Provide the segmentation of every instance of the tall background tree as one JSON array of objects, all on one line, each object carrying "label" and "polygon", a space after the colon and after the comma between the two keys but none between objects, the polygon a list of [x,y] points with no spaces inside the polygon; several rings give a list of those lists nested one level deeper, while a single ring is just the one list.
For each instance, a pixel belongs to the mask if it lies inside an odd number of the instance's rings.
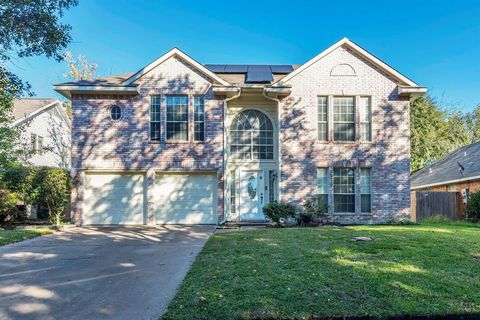
[{"label": "tall background tree", "polygon": [[[64,74],[64,77],[68,79],[77,81],[80,80],[87,80],[91,79],[95,76],[97,65],[95,62],[91,63],[87,60],[86,56],[82,54],[79,54],[76,59],[71,51],[66,51],[63,56],[63,60],[66,64],[67,70]],[[63,102],[63,105],[66,110],[69,117],[72,117],[72,108],[70,102]]]},{"label": "tall background tree", "polygon": [[69,33],[72,27],[60,21],[65,11],[78,4],[78,0],[10,0],[6,1],[0,0],[0,167],[15,165],[21,156],[22,148],[18,148],[18,131],[8,126],[12,119],[11,115],[14,99],[26,95],[31,95],[30,85],[9,70],[8,64],[12,59],[26,57],[43,55],[49,58],[53,58],[59,61],[63,58],[62,53],[71,40]]},{"label": "tall background tree", "polygon": [[411,171],[414,172],[438,160],[450,152],[464,145],[480,141],[480,106],[477,106],[471,113],[464,113],[459,111],[444,109],[432,98],[428,96],[421,96],[414,100],[411,105]]}]

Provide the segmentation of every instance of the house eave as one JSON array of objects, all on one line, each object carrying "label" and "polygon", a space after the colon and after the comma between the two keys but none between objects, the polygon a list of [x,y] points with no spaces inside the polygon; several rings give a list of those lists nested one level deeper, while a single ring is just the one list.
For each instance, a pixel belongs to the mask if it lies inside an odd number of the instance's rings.
[{"label": "house eave", "polygon": [[454,184],[464,182],[472,181],[476,180],[480,180],[480,176],[470,176],[472,177],[468,177],[450,180],[443,181],[427,184],[411,187],[411,190],[416,190],[433,187],[445,185]]},{"label": "house eave", "polygon": [[401,96],[405,96],[414,97],[422,95],[426,93],[427,92],[427,88],[426,87],[414,86],[410,86],[398,85],[398,94]]},{"label": "house eave", "polygon": [[54,90],[56,91],[66,98],[71,99],[72,95],[77,93],[80,94],[87,94],[91,93],[96,94],[131,94],[135,95],[139,94],[137,87],[133,86],[84,86],[62,85],[54,85]]}]

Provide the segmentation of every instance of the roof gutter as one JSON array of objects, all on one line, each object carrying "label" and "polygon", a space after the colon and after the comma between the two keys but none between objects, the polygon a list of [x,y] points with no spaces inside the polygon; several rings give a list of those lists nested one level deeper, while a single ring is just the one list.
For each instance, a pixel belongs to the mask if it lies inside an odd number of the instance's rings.
[{"label": "roof gutter", "polygon": [[415,190],[432,187],[437,186],[445,185],[463,182],[474,180],[480,180],[480,176],[473,176],[471,177],[462,178],[458,179],[450,180],[439,182],[428,184],[412,187],[411,186],[411,190]]},{"label": "roof gutter", "polygon": [[94,94],[104,93],[109,94],[116,93],[139,94],[137,87],[129,86],[85,86],[63,85],[54,85],[53,87],[55,91],[56,91],[66,98],[71,99],[73,93],[80,93],[84,94],[89,93],[96,93]]}]

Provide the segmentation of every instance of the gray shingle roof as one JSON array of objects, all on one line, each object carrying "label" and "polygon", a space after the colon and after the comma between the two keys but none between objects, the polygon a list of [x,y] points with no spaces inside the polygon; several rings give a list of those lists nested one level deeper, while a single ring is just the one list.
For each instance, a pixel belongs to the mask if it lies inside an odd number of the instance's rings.
[{"label": "gray shingle roof", "polygon": [[[412,188],[435,184],[441,184],[444,182],[461,179],[466,179],[477,176],[480,176],[480,142],[464,146],[454,151],[431,165],[424,168],[411,175],[411,186]],[[464,169],[462,175],[460,164]]]},{"label": "gray shingle roof", "polygon": [[[245,65],[223,64],[206,64],[205,67],[227,81],[234,84],[255,83],[269,83],[277,81],[287,74],[293,71],[299,67],[299,65]],[[122,84],[126,80],[136,73],[133,72],[97,78],[89,80],[84,80],[74,81],[56,84],[58,86],[117,86]],[[250,71],[252,72],[251,77],[248,77]]]},{"label": "gray shingle roof", "polygon": [[90,80],[84,80],[74,81],[56,84],[57,85],[62,85],[69,86],[67,85],[78,86],[113,86],[120,85],[134,74],[132,71],[131,73],[127,73],[115,75],[110,76],[106,77],[95,78]]},{"label": "gray shingle roof", "polygon": [[13,114],[15,121],[25,117],[47,105],[52,103],[56,101],[56,99],[44,98],[23,98],[14,100],[14,105]]}]

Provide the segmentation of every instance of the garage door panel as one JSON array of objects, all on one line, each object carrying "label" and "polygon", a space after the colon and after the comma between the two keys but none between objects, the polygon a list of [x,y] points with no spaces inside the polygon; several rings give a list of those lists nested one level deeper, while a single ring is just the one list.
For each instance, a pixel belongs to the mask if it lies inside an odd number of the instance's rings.
[{"label": "garage door panel", "polygon": [[134,175],[110,174],[91,174],[86,175],[85,194],[85,204],[83,218],[83,224],[144,224],[144,182],[143,175],[138,174]]},{"label": "garage door panel", "polygon": [[155,189],[155,211],[157,223],[162,224],[217,224],[216,203],[216,175],[188,174],[158,174],[156,178]]}]

